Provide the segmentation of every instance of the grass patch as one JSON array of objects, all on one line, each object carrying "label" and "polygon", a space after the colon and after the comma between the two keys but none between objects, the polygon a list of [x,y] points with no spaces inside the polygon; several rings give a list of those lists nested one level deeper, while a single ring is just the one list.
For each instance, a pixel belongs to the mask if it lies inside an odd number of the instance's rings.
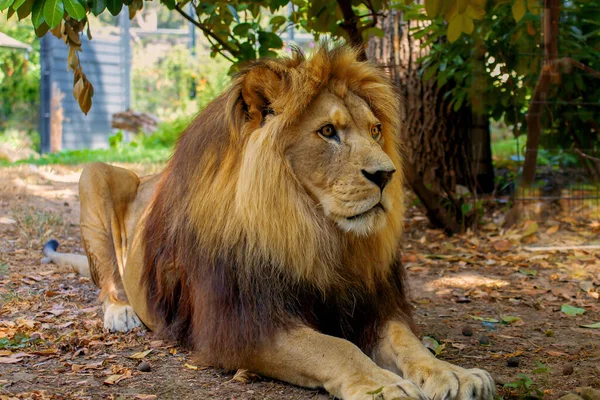
[{"label": "grass patch", "polygon": [[122,148],[100,149],[91,150],[87,149],[83,150],[74,150],[62,151],[58,153],[44,155],[37,159],[32,158],[19,161],[15,163],[9,163],[5,161],[0,161],[0,165],[4,166],[24,164],[47,165],[54,164],[75,165],[101,161],[109,163],[121,162],[124,163],[153,163],[164,162],[170,157],[172,149],[168,148],[147,148],[131,146],[123,146]]}]

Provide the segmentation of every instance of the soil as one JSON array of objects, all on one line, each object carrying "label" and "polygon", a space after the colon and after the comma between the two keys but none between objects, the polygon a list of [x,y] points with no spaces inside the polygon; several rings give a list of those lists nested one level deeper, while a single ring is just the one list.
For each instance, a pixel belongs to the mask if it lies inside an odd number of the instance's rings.
[{"label": "soil", "polygon": [[[439,231],[430,229],[419,206],[408,207],[403,259],[410,276],[412,300],[419,329],[439,358],[464,366],[474,366],[488,370],[497,380],[498,395],[507,398],[541,397],[556,398],[583,385],[600,388],[600,329],[581,327],[600,322],[600,249],[574,249],[563,251],[530,251],[532,246],[575,246],[600,244],[600,227],[597,208],[582,205],[566,212],[542,212],[536,222],[535,214],[515,229],[506,232],[500,226],[504,210],[502,204],[488,200],[479,230],[449,238]],[[61,251],[82,253],[78,224],[79,212],[77,182],[81,167],[51,166],[21,166],[0,169],[0,398],[161,399],[328,399],[324,391],[304,389],[244,373],[236,374],[197,365],[189,352],[140,328],[130,334],[111,334],[103,331],[101,308],[96,300],[98,291],[90,281],[55,265],[42,263],[41,245],[51,238],[59,239]],[[141,175],[156,172],[161,165],[126,165]],[[137,367],[143,361],[150,365],[150,372],[140,372]]]}]

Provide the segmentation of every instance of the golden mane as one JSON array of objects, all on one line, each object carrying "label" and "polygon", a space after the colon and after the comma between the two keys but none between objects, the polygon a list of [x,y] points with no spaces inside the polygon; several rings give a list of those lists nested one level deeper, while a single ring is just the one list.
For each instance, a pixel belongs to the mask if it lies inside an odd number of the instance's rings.
[{"label": "golden mane", "polygon": [[401,167],[398,138],[401,111],[398,97],[383,71],[368,63],[357,61],[356,52],[348,47],[329,48],[322,46],[310,59],[296,51],[291,58],[258,61],[234,78],[230,88],[207,106],[181,136],[156,192],[145,225],[144,278],[151,310],[165,331],[195,347],[211,363],[222,366],[239,365],[252,350],[279,327],[303,321],[325,332],[345,337],[366,348],[373,340],[357,331],[375,334],[377,326],[399,310],[408,318],[409,311],[403,286],[403,271],[396,259],[402,228],[403,211],[402,174],[395,174],[388,187],[393,202],[386,227],[373,235],[361,237],[339,230],[321,213],[299,184],[283,155],[290,138],[287,128],[301,119],[306,108],[325,87],[341,97],[349,91],[364,99],[382,123],[386,152],[397,167]]}]

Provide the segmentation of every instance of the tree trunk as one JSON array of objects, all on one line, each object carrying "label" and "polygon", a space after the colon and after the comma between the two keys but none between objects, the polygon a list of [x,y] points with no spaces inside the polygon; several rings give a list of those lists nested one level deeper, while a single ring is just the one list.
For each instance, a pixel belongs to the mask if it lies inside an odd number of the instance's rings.
[{"label": "tree trunk", "polygon": [[552,82],[560,79],[557,60],[558,56],[558,35],[560,11],[560,0],[545,0],[545,6],[543,18],[544,52],[544,67],[541,72],[531,99],[527,116],[528,127],[526,151],[521,185],[525,190],[533,184],[535,177],[538,150],[542,128],[540,120],[541,112],[546,99],[546,95]]},{"label": "tree trunk", "polygon": [[[444,95],[448,87],[438,88],[434,78],[423,83],[420,74],[420,67],[417,60],[429,50],[421,48],[421,42],[410,35],[409,30],[424,22],[414,21],[404,21],[401,13],[391,10],[380,25],[385,33],[384,38],[372,38],[367,49],[368,58],[383,65],[391,76],[402,97],[405,110],[405,122],[402,133],[405,156],[409,171],[409,183],[427,209],[432,223],[450,232],[455,231],[466,223],[462,209],[463,201],[456,196],[457,185],[464,185],[470,192],[475,193],[478,185],[473,170],[483,171],[482,179],[493,180],[487,116],[474,117],[471,112],[471,108],[463,106],[457,112],[453,111]],[[442,196],[446,198],[447,207],[441,207]],[[473,150],[478,151],[478,158],[473,158]],[[478,129],[470,129],[474,123]],[[485,168],[478,167],[485,163]],[[450,215],[442,215],[447,211]]]}]

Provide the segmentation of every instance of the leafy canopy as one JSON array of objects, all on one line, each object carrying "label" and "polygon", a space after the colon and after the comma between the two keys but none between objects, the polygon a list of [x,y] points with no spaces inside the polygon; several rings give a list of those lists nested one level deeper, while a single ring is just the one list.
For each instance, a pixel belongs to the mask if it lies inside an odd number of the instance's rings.
[{"label": "leafy canopy", "polygon": [[[232,62],[231,72],[235,72],[244,63],[262,57],[272,57],[284,45],[280,35],[291,26],[302,29],[317,36],[323,34],[346,39],[355,46],[363,45],[370,36],[383,36],[384,32],[376,25],[385,10],[404,7],[411,4],[414,0],[339,0],[335,2],[327,0],[241,0],[233,2],[218,0],[195,1],[185,0],[159,0],[167,7],[180,13],[199,28],[211,43],[212,55],[221,54]],[[20,20],[30,16],[36,35],[40,37],[51,31],[54,36],[63,40],[70,47],[67,67],[74,72],[74,86],[73,93],[84,113],[88,112],[92,105],[93,89],[80,65],[77,53],[82,50],[80,35],[87,27],[87,36],[92,38],[86,18],[90,13],[97,16],[106,11],[115,16],[121,13],[126,5],[130,19],[143,8],[144,0],[0,0],[0,12],[4,11],[10,19],[15,13]],[[427,18],[446,21],[440,26],[447,27],[447,37],[450,42],[456,41],[462,33],[471,34],[474,29],[474,20],[482,19],[485,14],[486,0],[424,0]],[[527,10],[537,13],[539,8],[537,0],[495,0],[502,3],[511,2],[515,19],[520,20]]]}]

